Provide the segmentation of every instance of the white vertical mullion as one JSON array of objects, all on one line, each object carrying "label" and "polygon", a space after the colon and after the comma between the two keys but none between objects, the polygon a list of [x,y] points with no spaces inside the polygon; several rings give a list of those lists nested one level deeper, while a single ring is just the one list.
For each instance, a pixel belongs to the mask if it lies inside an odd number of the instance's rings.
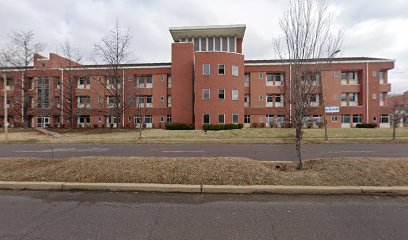
[{"label": "white vertical mullion", "polygon": [[235,45],[234,51],[236,54],[237,50],[237,39],[235,35],[234,37]]}]

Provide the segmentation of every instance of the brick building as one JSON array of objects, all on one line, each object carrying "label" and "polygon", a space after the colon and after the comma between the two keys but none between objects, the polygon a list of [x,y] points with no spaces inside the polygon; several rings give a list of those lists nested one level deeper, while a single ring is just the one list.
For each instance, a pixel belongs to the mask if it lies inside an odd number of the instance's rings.
[{"label": "brick building", "polygon": [[[27,114],[29,123],[32,127],[57,126],[66,126],[70,124],[77,126],[106,126],[119,124],[124,127],[135,127],[142,118],[147,128],[158,128],[167,123],[194,123],[197,129],[201,129],[204,123],[216,124],[239,123],[249,126],[254,123],[268,126],[272,122],[280,126],[287,125],[291,114],[284,88],[291,80],[291,66],[286,60],[245,60],[242,46],[246,25],[169,28],[173,38],[171,63],[163,63],[129,64],[121,66],[121,82],[116,88],[122,92],[119,104],[123,104],[119,123],[112,111],[113,97],[109,91],[111,80],[105,73],[107,66],[101,65],[81,65],[51,53],[48,58],[36,54],[33,65],[27,72],[27,78],[23,80],[19,69],[3,69],[7,74],[7,84],[9,123],[15,125],[22,125],[22,86],[29,86],[30,100],[27,104]],[[322,121],[323,108],[322,102],[336,111],[327,114],[328,127],[352,127],[358,123],[377,123],[381,127],[389,127],[389,117],[384,105],[385,99],[391,88],[388,82],[388,70],[394,69],[394,60],[375,58],[357,57],[355,58],[334,58],[330,68],[320,73],[321,90],[313,97],[316,110],[310,117],[311,122],[317,124]],[[74,119],[69,120],[66,103],[72,102]],[[4,109],[1,103],[0,112],[1,124],[3,121]],[[68,86],[72,88],[72,95],[67,99]],[[3,89],[3,79],[1,79],[0,89]]]}]

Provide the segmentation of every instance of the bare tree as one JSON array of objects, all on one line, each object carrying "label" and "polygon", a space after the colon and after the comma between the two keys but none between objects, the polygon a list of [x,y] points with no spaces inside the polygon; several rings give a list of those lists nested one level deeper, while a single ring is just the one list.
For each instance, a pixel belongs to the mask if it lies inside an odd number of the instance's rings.
[{"label": "bare tree", "polygon": [[131,49],[131,38],[128,30],[124,31],[117,20],[114,28],[98,43],[94,47],[94,59],[96,63],[101,62],[106,66],[105,72],[106,78],[96,78],[95,80],[101,84],[105,88],[109,95],[107,100],[107,104],[111,114],[116,118],[117,126],[119,129],[121,121],[121,115],[130,105],[123,101],[124,97],[124,75],[123,64],[128,64],[133,52]]},{"label": "bare tree", "polygon": [[301,147],[303,136],[303,125],[310,123],[310,115],[320,106],[319,101],[319,96],[321,77],[320,71],[326,67],[335,54],[340,48],[342,41],[342,35],[340,31],[335,33],[332,28],[332,16],[328,9],[328,6],[325,0],[291,0],[288,9],[284,14],[280,21],[280,26],[283,33],[283,37],[275,40],[275,49],[280,58],[289,61],[292,78],[284,85],[286,97],[290,106],[290,119],[291,123],[296,129],[295,142],[296,140],[296,167],[299,171],[303,168]]},{"label": "bare tree", "polygon": [[63,70],[63,79],[61,79],[61,86],[59,90],[59,102],[62,113],[62,117],[68,122],[67,126],[70,128],[76,128],[76,119],[77,115],[76,108],[77,102],[75,98],[76,96],[75,91],[77,87],[77,83],[78,79],[75,73],[76,67],[80,66],[80,62],[82,58],[79,53],[78,49],[73,48],[68,41],[61,45],[63,55],[63,59],[61,59],[60,65]]},{"label": "bare tree", "polygon": [[390,96],[387,100],[388,104],[387,102],[388,111],[390,115],[390,121],[392,129],[392,140],[394,141],[396,138],[396,129],[402,124],[404,124],[404,119],[408,118],[408,94],[403,94],[401,95],[396,95]]},{"label": "bare tree", "polygon": [[43,50],[45,46],[43,43],[34,43],[34,35],[33,31],[17,31],[11,33],[8,44],[7,42],[0,54],[3,61],[7,66],[13,67],[17,70],[19,74],[15,76],[15,91],[21,91],[21,100],[15,101],[15,109],[21,109],[21,111],[15,111],[15,113],[21,116],[24,128],[28,126],[28,111],[31,105],[31,101],[34,96],[35,91],[32,87],[31,80],[28,75],[28,71],[33,64],[34,58],[34,54]]}]

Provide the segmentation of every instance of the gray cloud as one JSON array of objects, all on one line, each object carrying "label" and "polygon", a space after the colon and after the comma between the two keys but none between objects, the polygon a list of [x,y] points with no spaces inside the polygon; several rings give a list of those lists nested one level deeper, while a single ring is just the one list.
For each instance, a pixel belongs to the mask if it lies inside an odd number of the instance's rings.
[{"label": "gray cloud", "polygon": [[[171,61],[171,44],[172,40],[167,28],[171,26],[185,26],[244,23],[248,25],[243,47],[246,59],[270,59],[275,57],[272,43],[272,39],[279,34],[278,20],[287,4],[286,0],[259,0],[255,1],[239,0],[198,1],[176,0],[155,0],[151,1],[113,0],[63,0],[59,1],[49,0],[36,1],[24,0],[17,1],[0,1],[0,20],[1,24],[0,43],[4,43],[7,39],[7,34],[14,30],[35,30],[36,40],[47,44],[47,52],[56,52],[60,44],[67,40],[80,50],[85,59],[90,55],[94,44],[110,30],[117,18],[124,26],[129,27],[133,40],[133,46],[138,62],[152,62]],[[330,2],[333,9],[337,14],[334,20],[337,25],[345,30],[345,41],[341,56],[361,56],[380,57],[396,59],[396,68],[390,72],[390,79],[393,86],[393,92],[401,92],[408,89],[408,46],[406,42],[408,36],[404,30],[408,25],[408,5],[405,0],[392,0],[388,1],[378,0],[334,0]]]}]

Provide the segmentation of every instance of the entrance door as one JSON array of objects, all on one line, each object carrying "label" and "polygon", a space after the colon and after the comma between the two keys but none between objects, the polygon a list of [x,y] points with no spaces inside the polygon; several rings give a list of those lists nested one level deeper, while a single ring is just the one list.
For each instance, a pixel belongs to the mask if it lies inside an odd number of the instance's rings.
[{"label": "entrance door", "polygon": [[50,117],[48,116],[39,116],[41,117],[37,117],[37,127],[44,128],[48,127],[50,122]]}]

